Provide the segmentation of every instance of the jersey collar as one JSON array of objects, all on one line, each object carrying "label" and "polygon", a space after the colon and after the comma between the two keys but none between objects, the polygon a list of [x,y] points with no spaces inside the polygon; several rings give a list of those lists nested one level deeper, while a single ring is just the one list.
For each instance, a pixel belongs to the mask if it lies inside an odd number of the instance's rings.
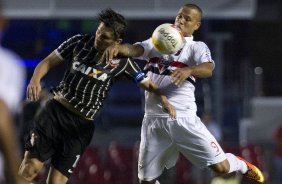
[{"label": "jersey collar", "polygon": [[193,41],[193,36],[189,36],[191,37],[184,37],[186,42],[190,42]]}]

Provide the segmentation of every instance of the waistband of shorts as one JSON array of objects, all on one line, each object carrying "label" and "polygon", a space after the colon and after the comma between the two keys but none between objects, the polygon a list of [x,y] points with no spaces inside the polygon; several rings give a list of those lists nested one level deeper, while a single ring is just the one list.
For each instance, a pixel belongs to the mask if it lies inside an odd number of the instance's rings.
[{"label": "waistband of shorts", "polygon": [[[187,117],[192,115],[196,115],[196,110],[191,110],[187,111],[177,111],[176,113],[176,117]],[[149,113],[145,113],[144,117],[169,117],[169,114],[165,113],[167,114],[157,114]]]},{"label": "waistband of shorts", "polygon": [[62,97],[56,96],[54,96],[53,100],[60,104],[61,105],[69,111],[83,119],[87,121],[92,122],[93,120],[94,119],[90,119],[85,117],[79,112],[70,104],[67,101],[67,100]]}]

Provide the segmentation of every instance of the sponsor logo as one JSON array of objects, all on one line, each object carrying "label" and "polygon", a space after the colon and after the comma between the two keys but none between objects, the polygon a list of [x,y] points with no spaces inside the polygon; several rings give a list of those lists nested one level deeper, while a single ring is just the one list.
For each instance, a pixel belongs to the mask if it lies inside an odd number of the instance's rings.
[{"label": "sponsor logo", "polygon": [[102,70],[98,70],[92,67],[88,66],[84,65],[86,64],[80,64],[82,63],[75,61],[77,62],[73,62],[72,67],[73,70],[78,71],[90,77],[92,77],[102,81],[104,81],[108,78],[108,74],[103,72]]}]

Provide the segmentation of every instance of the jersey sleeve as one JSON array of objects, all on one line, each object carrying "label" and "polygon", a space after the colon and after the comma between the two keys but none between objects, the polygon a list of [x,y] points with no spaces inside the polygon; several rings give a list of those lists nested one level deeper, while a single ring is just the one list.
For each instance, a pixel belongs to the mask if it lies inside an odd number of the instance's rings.
[{"label": "jersey sleeve", "polygon": [[134,79],[137,84],[138,82],[138,84],[143,82],[147,80],[148,80],[145,75],[136,62],[131,59],[128,58],[126,67],[125,72],[126,75],[129,76],[129,77]]},{"label": "jersey sleeve", "polygon": [[144,60],[148,60],[149,58],[149,56],[148,58],[149,54],[153,48],[152,39],[150,38],[146,40],[141,42],[137,42],[133,45],[139,45],[143,47],[144,48],[144,52],[142,56],[138,57],[135,58],[137,59]]},{"label": "jersey sleeve", "polygon": [[82,37],[83,36],[79,34],[77,35],[76,35],[63,42],[58,48],[54,51],[57,56],[62,60],[67,60],[71,58],[73,53],[73,50],[79,41],[80,41]]},{"label": "jersey sleeve", "polygon": [[214,62],[211,56],[211,54],[210,50],[207,45],[203,42],[197,42],[199,43],[195,44],[194,51],[194,60],[195,60],[197,65],[202,63],[209,62],[213,63],[214,65]]}]

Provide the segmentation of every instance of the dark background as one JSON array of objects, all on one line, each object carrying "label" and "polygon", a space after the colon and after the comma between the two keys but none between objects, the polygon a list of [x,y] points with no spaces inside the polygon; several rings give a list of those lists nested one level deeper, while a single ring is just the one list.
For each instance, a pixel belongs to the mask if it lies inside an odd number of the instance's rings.
[{"label": "dark background", "polygon": [[[255,16],[250,19],[204,18],[200,30],[194,34],[194,41],[204,41],[210,48],[217,68],[222,67],[220,79],[216,75],[209,79],[198,80],[195,93],[199,117],[206,109],[211,110],[222,129],[224,142],[233,148],[239,145],[239,125],[241,120],[245,118],[252,118],[250,101],[255,97],[279,97],[282,93],[282,71],[281,62],[282,48],[281,44],[282,38],[282,0],[258,0]],[[76,34],[94,34],[99,23],[95,18],[47,18],[27,18],[23,19],[11,17],[8,28],[4,36],[3,45],[13,50],[23,58],[27,71],[26,85],[28,84],[36,64],[54,50],[66,39]],[[97,129],[94,140],[93,146],[101,146],[108,150],[109,141],[118,140],[123,144],[131,146],[140,139],[140,130],[143,114],[143,91],[139,89],[135,83],[123,77],[113,87],[99,118],[95,121]],[[159,24],[175,21],[171,19],[142,19],[128,19],[128,30],[124,42],[132,43],[147,39]],[[43,86],[48,89],[59,84],[64,72],[64,63],[48,74],[43,80]],[[216,99],[220,98],[222,105],[222,112],[216,107]],[[218,79],[222,80],[222,87],[219,92],[216,86]],[[225,37],[218,51],[219,37]],[[271,146],[267,145],[265,151],[271,150]],[[209,92],[203,90],[205,86],[209,87]],[[140,66],[144,66],[144,62],[139,61]],[[212,106],[208,106],[209,99]],[[258,69],[262,72],[257,74]]]}]

